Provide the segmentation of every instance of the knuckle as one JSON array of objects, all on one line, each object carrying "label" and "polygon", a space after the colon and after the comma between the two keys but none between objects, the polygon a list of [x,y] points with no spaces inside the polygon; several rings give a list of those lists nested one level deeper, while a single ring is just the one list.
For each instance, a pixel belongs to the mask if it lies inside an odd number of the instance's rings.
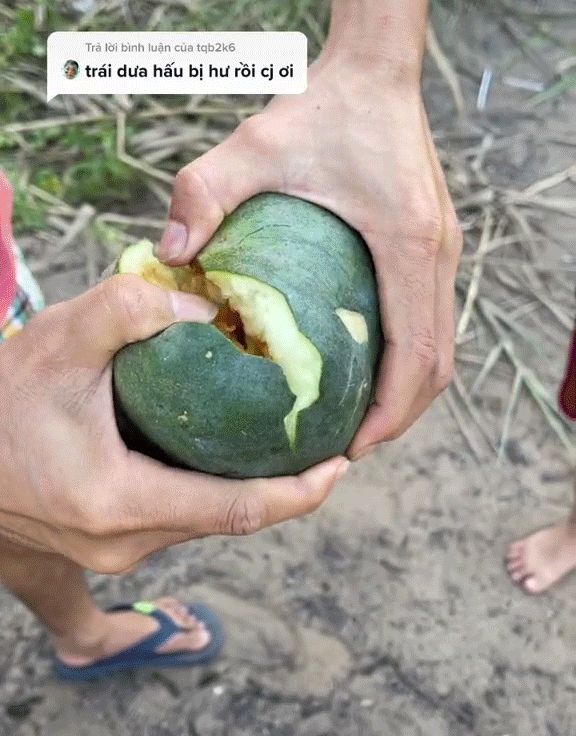
[{"label": "knuckle", "polygon": [[438,254],[440,250],[441,246],[441,242],[439,238],[425,235],[419,239],[419,244],[420,248],[424,255],[430,258],[435,258]]},{"label": "knuckle", "polygon": [[229,501],[225,510],[222,516],[221,533],[237,536],[245,536],[250,535],[258,531],[264,526],[265,510],[264,505],[260,499],[260,495],[248,495],[244,492],[240,492]]},{"label": "knuckle", "polygon": [[[212,228],[214,222],[220,222],[227,213],[226,209],[221,199],[223,194],[214,182],[214,168],[205,157],[201,157],[179,171],[175,178],[174,193],[171,208],[171,216],[175,219],[186,223],[190,218],[190,212],[194,211],[194,224],[196,228],[201,227]],[[213,148],[211,154],[215,152],[217,148]]]},{"label": "knuckle", "polygon": [[184,195],[197,185],[199,177],[197,170],[197,164],[194,162],[185,166],[177,172],[174,182],[174,190]]},{"label": "knuckle", "polygon": [[243,121],[232,136],[241,144],[249,147],[250,149],[259,151],[270,155],[270,152],[278,146],[278,135],[268,121],[266,114],[258,113]]},{"label": "knuckle", "polygon": [[403,221],[400,227],[405,230],[407,222],[409,229],[408,234],[409,239],[426,258],[433,258],[437,256],[441,248],[445,224],[443,219],[441,210],[429,204],[426,197],[420,196],[405,197],[407,203],[403,211]]},{"label": "knuckle", "polygon": [[102,283],[101,295],[106,309],[122,327],[123,334],[127,342],[134,342],[140,339],[142,324],[150,310],[147,309],[147,292],[145,282],[138,276],[134,274],[124,274],[115,276]]},{"label": "knuckle", "polygon": [[[182,209],[183,204],[189,207],[191,202],[195,204],[201,203],[205,206],[204,200],[207,193],[211,193],[211,172],[205,158],[201,157],[179,170],[175,177],[174,186],[174,190],[175,196],[180,204],[180,209]],[[183,211],[177,213],[173,212],[174,216],[186,219],[185,214]],[[204,213],[202,211],[195,213],[195,218],[204,216]]]},{"label": "knuckle", "polygon": [[430,371],[435,367],[437,363],[438,353],[436,341],[433,334],[429,329],[421,328],[412,334],[411,348],[410,352],[415,358],[423,369]]},{"label": "knuckle", "polygon": [[441,228],[437,222],[429,217],[423,217],[420,222],[416,222],[416,227],[418,232],[417,243],[422,254],[429,258],[435,258],[438,254],[441,248],[442,243]]}]

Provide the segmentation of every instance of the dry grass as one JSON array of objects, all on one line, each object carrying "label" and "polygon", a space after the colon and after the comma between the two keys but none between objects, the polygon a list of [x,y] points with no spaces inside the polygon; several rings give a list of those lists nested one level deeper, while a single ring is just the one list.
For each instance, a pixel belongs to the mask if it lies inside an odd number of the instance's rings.
[{"label": "dry grass", "polygon": [[[546,354],[546,344],[552,339],[568,344],[568,334],[573,325],[573,315],[563,307],[558,297],[566,297],[565,283],[556,274],[566,270],[576,272],[576,258],[538,263],[543,251],[543,237],[537,228],[544,212],[556,212],[568,217],[576,217],[576,183],[574,166],[543,178],[520,191],[491,185],[482,163],[489,148],[498,142],[491,136],[478,133],[478,142],[448,157],[443,154],[445,168],[459,216],[464,225],[465,247],[457,282],[462,306],[456,332],[457,354],[463,366],[475,365],[466,388],[458,376],[450,390],[449,404],[461,426],[465,425],[469,438],[474,427],[475,441],[467,440],[480,461],[484,459],[488,450],[496,450],[499,458],[504,457],[519,400],[524,393],[533,400],[550,427],[566,448],[572,450],[573,442],[568,425],[558,410],[554,393],[546,387],[549,377],[541,378],[529,362],[539,365],[539,354]],[[473,404],[489,378],[505,361],[513,370],[506,376],[508,400],[499,422],[495,416],[489,427]],[[555,196],[555,189],[568,181],[572,186],[569,196]],[[454,409],[457,404],[465,416],[464,420]]]}]

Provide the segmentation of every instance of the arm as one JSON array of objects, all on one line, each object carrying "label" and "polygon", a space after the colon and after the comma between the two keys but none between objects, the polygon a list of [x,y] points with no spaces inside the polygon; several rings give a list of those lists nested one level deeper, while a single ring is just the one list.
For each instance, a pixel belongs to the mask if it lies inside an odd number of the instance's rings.
[{"label": "arm", "polygon": [[414,84],[419,84],[425,44],[426,23],[428,0],[361,0],[334,0],[329,34],[322,54],[324,58],[336,57],[343,63],[358,69],[364,68],[369,76],[380,75],[384,80],[400,76]]},{"label": "arm", "polygon": [[461,234],[435,150],[421,96],[420,81],[428,4],[423,0],[334,0],[331,28],[325,49],[309,71],[309,87],[303,95],[274,98],[264,111],[241,124],[230,138],[180,171],[176,180],[168,226],[161,242],[158,255],[172,265],[189,262],[212,235],[224,217],[246,199],[262,191],[278,191],[308,199],[334,212],[362,234],[372,253],[378,280],[382,319],[386,340],[373,404],[348,452],[355,460],[381,441],[396,438],[418,417],[451,379],[453,362],[453,337],[454,283],[461,246]]}]

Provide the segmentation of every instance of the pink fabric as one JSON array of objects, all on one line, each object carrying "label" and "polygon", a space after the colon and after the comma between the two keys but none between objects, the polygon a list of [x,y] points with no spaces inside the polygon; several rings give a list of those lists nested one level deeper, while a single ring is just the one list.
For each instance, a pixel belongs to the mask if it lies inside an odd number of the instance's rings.
[{"label": "pink fabric", "polygon": [[11,224],[13,197],[11,187],[4,173],[0,169],[0,327],[16,294],[15,262],[12,247],[12,228]]}]

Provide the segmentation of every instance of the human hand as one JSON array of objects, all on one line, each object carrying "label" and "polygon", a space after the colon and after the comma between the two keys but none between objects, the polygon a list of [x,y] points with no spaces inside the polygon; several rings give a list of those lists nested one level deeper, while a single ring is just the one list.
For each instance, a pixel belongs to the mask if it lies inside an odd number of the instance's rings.
[{"label": "human hand", "polygon": [[462,244],[460,230],[436,153],[420,93],[419,77],[391,64],[383,77],[355,67],[355,62],[340,56],[336,47],[310,68],[308,91],[298,97],[275,97],[263,112],[243,122],[227,140],[181,170],[176,179],[168,224],[157,255],[172,266],[189,262],[213,234],[225,215],[251,196],[264,191],[276,191],[310,200],[332,211],[361,233],[371,251],[376,271],[386,343],[379,370],[374,401],[348,451],[355,460],[379,442],[397,438],[450,382],[453,368],[454,316],[454,282]]},{"label": "human hand", "polygon": [[248,534],[274,523],[310,512],[322,502],[347,462],[342,457],[327,461],[295,477],[235,481],[172,468],[124,447],[116,426],[113,403],[111,359],[124,344],[147,338],[178,321],[212,321],[217,310],[199,297],[161,290],[130,274],[110,278],[75,299],[52,306],[34,317],[22,332],[0,345],[0,535],[42,551],[59,553],[92,570],[104,573],[120,573],[160,548],[212,534]]}]

